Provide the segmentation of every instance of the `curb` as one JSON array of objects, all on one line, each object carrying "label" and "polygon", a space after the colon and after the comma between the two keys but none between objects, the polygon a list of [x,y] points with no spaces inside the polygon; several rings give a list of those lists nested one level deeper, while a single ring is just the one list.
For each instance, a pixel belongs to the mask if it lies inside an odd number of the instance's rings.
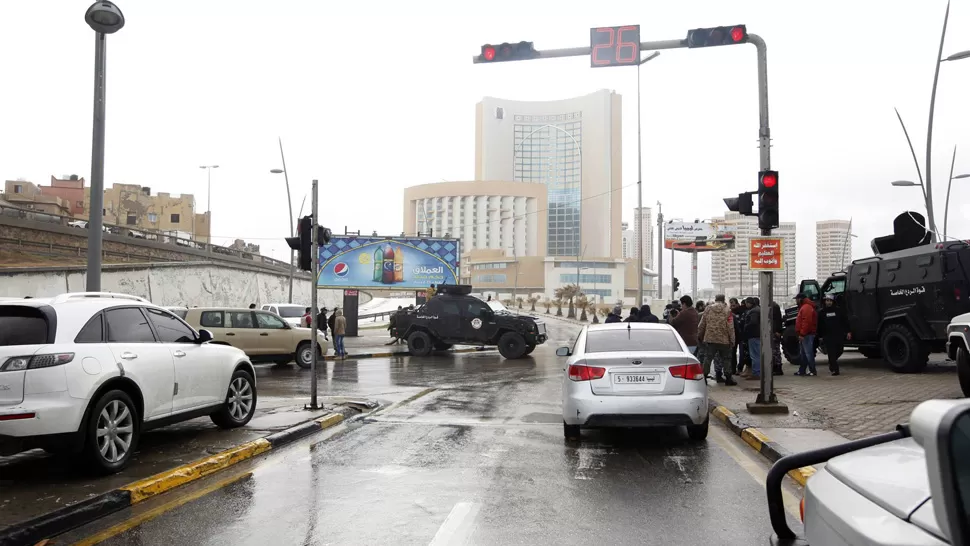
[{"label": "curb", "polygon": [[330,428],[342,422],[346,418],[340,413],[331,413],[294,426],[270,435],[160,473],[49,513],[8,527],[0,531],[0,546],[30,544],[61,534],[94,521],[100,518],[202,478],[318,431]]},{"label": "curb", "polygon": [[[354,359],[381,358],[400,356],[411,356],[410,350],[386,352],[375,353],[349,354],[342,359],[339,358],[335,355],[328,355],[324,356],[324,361],[330,361]],[[498,349],[492,348],[477,348],[457,349],[447,351],[447,353],[463,353],[474,352],[493,351]]]},{"label": "curb", "polygon": [[[719,406],[712,399],[709,403],[710,414],[725,424],[727,428],[737,435],[751,447],[772,462],[776,462],[782,458],[790,454],[783,446],[772,440],[759,429],[747,425],[741,421],[739,417],[724,406]],[[804,487],[808,479],[817,472],[813,466],[807,466],[787,472],[789,476]]]}]

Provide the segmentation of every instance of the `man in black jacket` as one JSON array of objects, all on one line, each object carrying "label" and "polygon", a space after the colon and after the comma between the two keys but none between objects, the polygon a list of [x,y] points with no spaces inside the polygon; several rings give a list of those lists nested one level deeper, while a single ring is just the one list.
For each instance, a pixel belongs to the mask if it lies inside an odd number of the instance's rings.
[{"label": "man in black jacket", "polygon": [[821,342],[825,347],[828,358],[830,371],[833,376],[840,375],[838,360],[843,352],[846,338],[851,336],[845,315],[842,310],[834,305],[834,296],[830,294],[824,297],[824,307],[819,314],[818,323],[818,334],[821,338]]},{"label": "man in black jacket", "polygon": [[781,343],[784,331],[784,316],[782,310],[777,302],[772,302],[770,306],[769,312],[772,324],[772,343],[771,347],[772,353],[772,363],[773,375],[784,375],[782,364],[782,358]]},{"label": "man in black jacket", "polygon": [[746,343],[751,364],[742,376],[751,379],[756,379],[760,377],[761,367],[760,311],[760,303],[757,298],[750,297],[744,302],[747,309],[744,316],[743,331],[743,337]]}]

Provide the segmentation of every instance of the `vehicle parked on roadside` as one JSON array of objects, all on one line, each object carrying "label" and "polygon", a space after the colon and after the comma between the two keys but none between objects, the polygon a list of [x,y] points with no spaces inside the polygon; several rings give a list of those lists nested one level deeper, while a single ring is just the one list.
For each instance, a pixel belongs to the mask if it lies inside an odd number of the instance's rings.
[{"label": "vehicle parked on roadside", "polygon": [[509,359],[521,358],[532,353],[535,348],[546,341],[547,336],[544,324],[538,324],[532,317],[496,312],[485,302],[469,294],[472,287],[468,285],[441,285],[436,295],[418,309],[403,309],[396,313],[391,336],[407,340],[409,352],[415,356],[426,356],[434,350],[448,350],[455,344],[464,344],[484,346],[496,346],[503,357]]},{"label": "vehicle parked on roadside", "polygon": [[233,428],[247,424],[255,412],[257,392],[254,369],[249,358],[239,349],[209,343],[213,336],[206,330],[196,331],[178,317],[140,297],[108,293],[68,293],[53,297],[0,302],[0,455],[41,447],[54,454],[80,454],[94,470],[108,474],[123,469],[137,448],[140,435],[147,430],[206,415],[220,428]]},{"label": "vehicle parked on roadside", "polygon": [[[766,479],[768,507],[773,533],[769,543],[775,546],[952,546],[970,544],[970,519],[966,510],[970,503],[970,416],[970,400],[930,400],[920,404],[912,411],[909,424],[899,426],[896,431],[784,457],[774,464]],[[789,470],[827,463],[807,480],[800,511],[805,536],[799,537],[788,527],[782,493],[782,482]]]},{"label": "vehicle parked on roadside", "polygon": [[691,440],[703,440],[709,435],[708,390],[702,366],[673,328],[665,323],[610,323],[584,326],[572,347],[560,347],[556,356],[568,357],[562,367],[562,403],[564,436],[568,439],[578,439],[582,428],[597,428],[685,426]]},{"label": "vehicle parked on roadside", "polygon": [[[802,280],[798,290],[818,304],[825,295],[834,295],[835,305],[843,310],[848,320],[851,337],[845,343],[845,347],[856,347],[867,358],[882,358],[893,371],[905,373],[920,372],[925,368],[930,352],[944,352],[948,340],[947,325],[954,316],[970,312],[970,244],[963,241],[948,241],[909,248],[853,261],[844,272],[835,273],[820,286],[816,280]],[[787,359],[796,364],[798,360],[798,340],[793,327],[798,310],[793,307],[785,311],[786,327],[783,342],[783,350]]]},{"label": "vehicle parked on roadside", "polygon": [[261,306],[261,310],[271,312],[276,314],[293,327],[301,327],[302,318],[305,314],[305,311],[308,306],[288,303],[269,303]]},{"label": "vehicle parked on roadside", "polygon": [[[231,345],[244,351],[253,362],[273,362],[282,365],[295,361],[302,368],[310,368],[312,362],[311,339],[311,329],[291,326],[275,313],[260,310],[214,307],[189,308],[184,320],[195,328],[205,328],[211,332],[215,344]],[[324,356],[328,349],[328,342],[322,331],[317,332],[318,356]]]},{"label": "vehicle parked on roadside", "polygon": [[970,313],[966,313],[953,318],[947,327],[947,339],[946,350],[948,358],[956,363],[958,379],[964,396],[970,397]]}]

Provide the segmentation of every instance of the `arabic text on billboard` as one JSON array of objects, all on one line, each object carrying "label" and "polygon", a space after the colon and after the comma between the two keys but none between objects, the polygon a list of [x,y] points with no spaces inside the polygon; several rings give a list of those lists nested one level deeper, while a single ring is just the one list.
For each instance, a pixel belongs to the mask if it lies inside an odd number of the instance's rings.
[{"label": "arabic text on billboard", "polygon": [[751,238],[749,245],[749,269],[754,270],[775,271],[784,269],[784,240],[781,238],[759,238]]},{"label": "arabic text on billboard", "polygon": [[726,224],[715,222],[671,222],[665,225],[665,239],[664,244],[665,248],[670,249],[689,251],[705,251],[724,250],[734,248],[735,243],[734,226],[730,224]]},{"label": "arabic text on billboard", "polygon": [[456,284],[460,253],[458,240],[449,239],[351,236],[334,236],[328,245],[320,247],[320,256],[318,286],[344,288],[397,289],[425,289],[431,284]]}]

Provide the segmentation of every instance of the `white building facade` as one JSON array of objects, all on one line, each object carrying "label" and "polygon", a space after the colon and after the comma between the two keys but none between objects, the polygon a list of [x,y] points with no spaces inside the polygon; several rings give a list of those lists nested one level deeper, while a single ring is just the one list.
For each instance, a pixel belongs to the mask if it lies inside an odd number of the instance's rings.
[{"label": "white building facade", "polygon": [[816,222],[816,278],[820,283],[834,272],[842,271],[852,260],[851,221],[847,220],[827,220]]},{"label": "white building facade", "polygon": [[[654,254],[654,221],[651,208],[647,207],[641,208],[634,208],[634,250],[638,247],[642,249],[644,268],[653,270]],[[639,237],[639,231],[642,223],[643,229],[643,240],[641,241]],[[637,258],[635,251],[631,258]]]},{"label": "white building facade", "polygon": [[601,90],[584,96],[561,100],[528,102],[486,97],[476,106],[476,180],[497,180],[540,185],[546,190],[548,205],[545,248],[540,251],[547,256],[562,257],[582,255],[620,257],[622,253],[621,226],[621,97],[610,90]]}]

